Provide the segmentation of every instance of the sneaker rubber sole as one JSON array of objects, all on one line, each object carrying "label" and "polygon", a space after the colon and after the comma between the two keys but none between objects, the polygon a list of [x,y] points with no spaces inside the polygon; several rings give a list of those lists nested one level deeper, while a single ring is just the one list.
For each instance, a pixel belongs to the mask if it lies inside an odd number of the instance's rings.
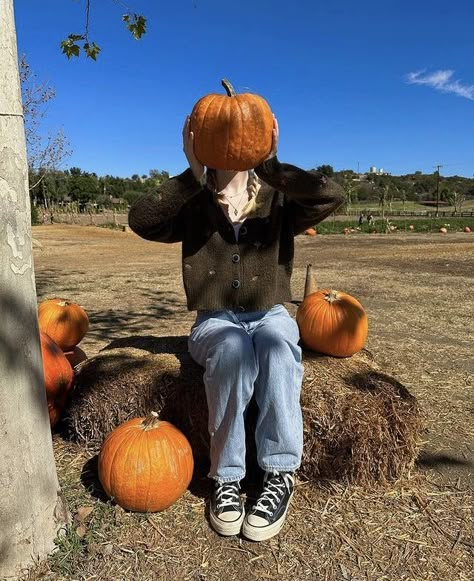
[{"label": "sneaker rubber sole", "polygon": [[276,521],[273,524],[260,527],[256,527],[250,524],[245,519],[242,527],[242,533],[247,539],[258,542],[267,540],[278,534],[282,528],[285,521],[286,517],[293,494],[292,493],[289,500],[285,511],[281,517]]},{"label": "sneaker rubber sole", "polygon": [[209,515],[212,528],[219,534],[223,536],[230,536],[237,535],[240,533],[245,516],[245,511],[242,512],[241,517],[237,520],[229,522],[224,521],[215,516],[211,511]]}]

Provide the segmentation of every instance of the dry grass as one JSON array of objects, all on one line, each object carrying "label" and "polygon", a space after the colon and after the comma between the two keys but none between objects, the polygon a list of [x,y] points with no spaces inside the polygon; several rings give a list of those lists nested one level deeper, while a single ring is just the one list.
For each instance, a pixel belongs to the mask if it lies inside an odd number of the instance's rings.
[{"label": "dry grass", "polygon": [[[439,486],[419,476],[409,477],[388,489],[369,490],[354,486],[344,486],[325,481],[299,483],[288,521],[279,537],[258,545],[236,537],[220,538],[211,531],[206,518],[207,479],[196,482],[193,489],[167,511],[151,515],[129,513],[102,499],[94,481],[90,460],[96,452],[75,444],[67,443],[56,436],[55,447],[63,489],[77,522],[61,540],[57,554],[28,578],[93,580],[138,579],[142,580],[171,579],[241,580],[246,579],[334,579],[471,580],[474,573],[473,497],[463,488]],[[93,507],[81,531],[77,518],[78,509]]]},{"label": "dry grass", "polygon": [[[29,575],[29,579],[72,580],[170,579],[209,580],[286,579],[421,580],[471,580],[474,576],[474,517],[472,489],[472,452],[474,448],[472,393],[472,343],[467,334],[474,317],[472,298],[473,242],[460,236],[415,235],[348,239],[341,236],[298,239],[293,283],[297,298],[303,290],[305,263],[316,263],[321,286],[342,288],[359,298],[370,315],[369,348],[379,366],[402,382],[418,399],[429,424],[419,470],[388,488],[366,489],[321,481],[299,484],[287,522],[280,536],[266,543],[252,544],[235,537],[224,540],[213,533],[204,514],[209,485],[206,478],[194,482],[192,490],[166,512],[149,516],[127,513],[103,499],[94,480],[93,459],[98,449],[67,442],[55,435],[54,444],[61,484],[73,515],[82,507],[94,507],[81,530],[78,522],[61,541],[57,554]],[[81,345],[90,356],[117,339],[147,335],[186,334],[194,317],[184,309],[179,269],[179,247],[149,244],[131,235],[88,228],[54,226],[35,229],[35,235],[44,245],[35,258],[39,296],[69,295],[85,306],[91,317],[91,330]]]}]

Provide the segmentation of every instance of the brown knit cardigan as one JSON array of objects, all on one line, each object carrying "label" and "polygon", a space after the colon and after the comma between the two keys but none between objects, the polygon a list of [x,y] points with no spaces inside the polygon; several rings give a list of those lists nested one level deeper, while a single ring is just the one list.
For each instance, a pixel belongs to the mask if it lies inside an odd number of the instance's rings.
[{"label": "brown knit cardigan", "polygon": [[164,183],[156,192],[142,197],[129,210],[129,224],[132,230],[145,239],[167,243],[182,242],[182,272],[189,310],[206,310],[229,309],[240,312],[266,310],[277,304],[291,300],[290,282],[294,251],[294,236],[323,220],[342,204],[344,199],[341,187],[318,172],[308,172],[294,166],[279,162],[275,156],[254,169],[263,183],[258,195],[257,212],[245,220],[236,239],[233,226],[209,189],[200,185],[189,169]]}]

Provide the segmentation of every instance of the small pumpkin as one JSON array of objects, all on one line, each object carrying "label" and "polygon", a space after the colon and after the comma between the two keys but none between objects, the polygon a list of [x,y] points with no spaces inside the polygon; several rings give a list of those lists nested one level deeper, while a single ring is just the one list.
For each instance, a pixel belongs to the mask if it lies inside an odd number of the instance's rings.
[{"label": "small pumpkin", "polygon": [[74,302],[61,298],[54,298],[43,301],[38,308],[38,318],[40,330],[45,333],[64,351],[71,351],[82,339],[88,330],[89,324],[89,320],[87,314],[83,308]]},{"label": "small pumpkin", "polygon": [[349,357],[363,348],[368,334],[368,318],[361,304],[352,296],[344,292],[327,289],[316,291],[316,283],[312,281],[312,266],[308,265],[304,299],[297,309],[296,319],[304,345],[311,350],[337,357]]},{"label": "small pumpkin", "polygon": [[68,393],[71,388],[74,376],[72,367],[63,352],[59,347],[47,334],[40,332],[40,337],[44,383],[47,400],[50,424],[53,428],[58,422],[65,407]]},{"label": "small pumpkin", "polygon": [[194,105],[190,118],[190,127],[194,135],[194,152],[197,158],[203,165],[214,169],[244,171],[254,168],[267,158],[272,146],[273,114],[266,100],[258,95],[249,93],[237,94],[228,80],[224,79],[222,83],[228,95],[211,93],[203,97]]},{"label": "small pumpkin", "polygon": [[408,227],[409,230],[412,231],[414,230],[414,225],[412,224],[411,223]]},{"label": "small pumpkin", "polygon": [[448,231],[447,228],[443,227],[442,226],[439,230],[439,232],[443,234],[447,234]]},{"label": "small pumpkin", "polygon": [[55,342],[44,332],[40,332],[40,337],[43,368],[44,382],[47,398],[52,401],[60,397],[66,392],[70,390],[73,380],[73,371],[69,362],[63,352]]},{"label": "small pumpkin", "polygon": [[305,234],[309,236],[316,236],[317,234],[317,230],[313,228],[308,228],[307,230],[306,228]]},{"label": "small pumpkin", "polygon": [[471,228],[469,226],[465,226],[464,228],[464,232],[466,233],[470,233],[471,232]]},{"label": "small pumpkin", "polygon": [[87,360],[87,355],[82,349],[76,346],[70,351],[63,352],[72,367],[74,372],[77,372],[80,364]]},{"label": "small pumpkin", "polygon": [[186,490],[192,478],[194,464],[191,446],[182,432],[169,422],[159,420],[155,411],[145,418],[134,418],[122,424],[109,434],[101,448],[98,461],[98,472],[100,481],[106,493],[125,509],[141,512],[149,512],[162,511],[178,500]]}]

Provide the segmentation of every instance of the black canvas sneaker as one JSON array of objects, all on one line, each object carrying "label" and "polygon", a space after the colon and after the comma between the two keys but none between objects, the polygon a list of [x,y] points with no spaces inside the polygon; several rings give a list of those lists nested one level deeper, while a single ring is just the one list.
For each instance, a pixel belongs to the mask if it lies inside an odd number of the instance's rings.
[{"label": "black canvas sneaker", "polygon": [[270,538],[278,534],[282,527],[285,520],[290,501],[293,495],[294,483],[294,478],[292,474],[288,472],[276,473],[266,472],[264,478],[264,483],[263,490],[256,503],[246,517],[243,524],[242,532],[246,538],[255,541],[262,541]]},{"label": "black canvas sneaker", "polygon": [[210,504],[210,521],[213,529],[221,535],[228,536],[239,534],[245,514],[243,502],[240,497],[239,482],[221,483],[216,481]]}]

